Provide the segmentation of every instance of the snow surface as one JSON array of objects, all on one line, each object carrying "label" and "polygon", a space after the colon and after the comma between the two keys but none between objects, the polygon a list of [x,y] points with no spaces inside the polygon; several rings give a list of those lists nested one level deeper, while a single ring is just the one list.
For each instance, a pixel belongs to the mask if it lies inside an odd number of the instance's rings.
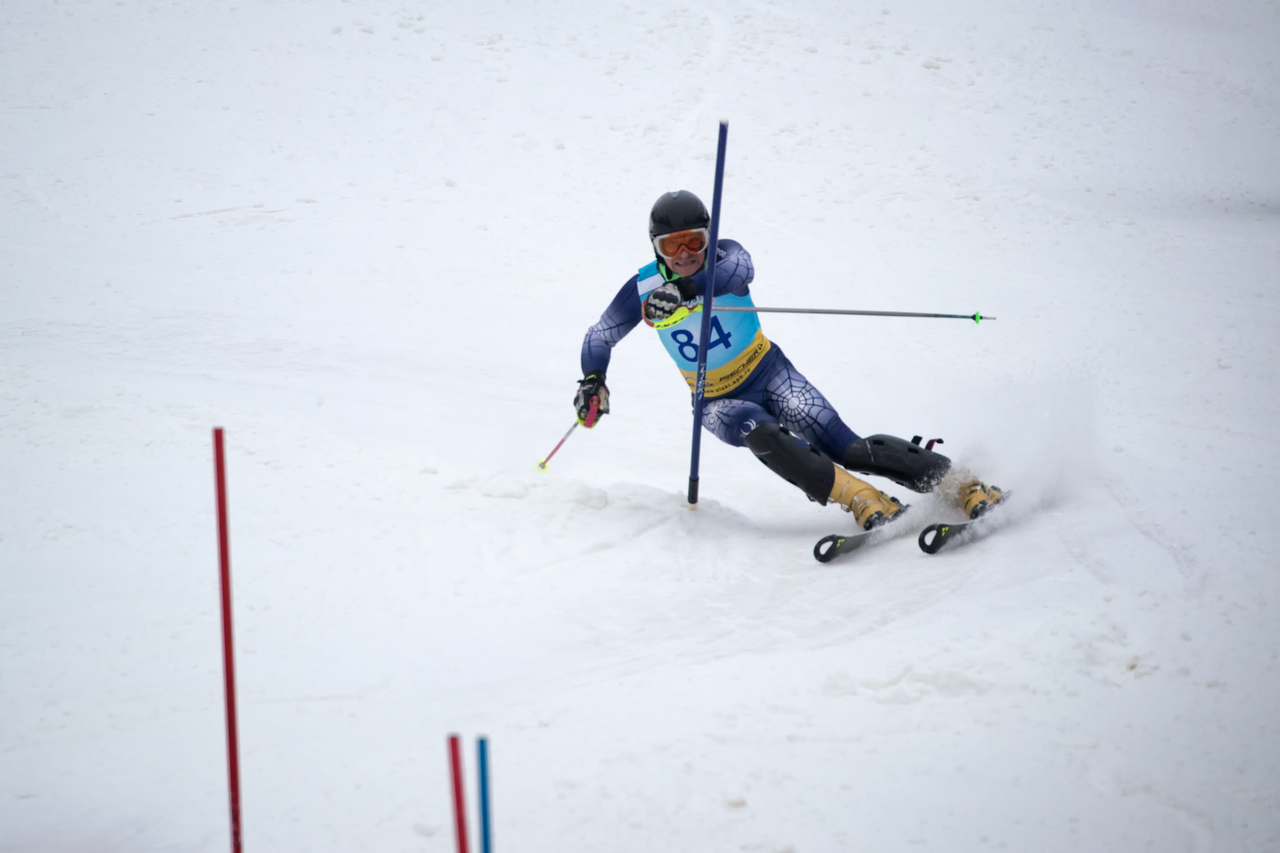
[{"label": "snow surface", "polygon": [[[3,4],[0,46],[0,851],[224,851],[228,841],[211,427],[227,428],[247,851],[452,850],[445,734],[491,737],[497,850],[805,852],[856,850],[1280,850],[1280,564],[1271,541],[1280,414],[1280,7],[1273,0],[843,3],[334,2],[224,4],[50,0]],[[850,528],[847,515],[812,505],[742,451],[704,440],[700,508],[685,506],[691,412],[679,376],[644,328],[619,345],[610,374],[614,414],[571,437],[544,475],[533,468],[570,425],[581,334],[646,259],[646,211],[660,192],[685,186],[710,199],[718,119],[731,120],[722,232],[753,251],[758,305],[988,313],[995,323],[766,315],[765,328],[860,433],[945,436],[947,454],[1016,494],[993,537],[929,558],[912,534],[943,510],[920,498],[901,537],[824,567],[809,555],[818,537]]]}]

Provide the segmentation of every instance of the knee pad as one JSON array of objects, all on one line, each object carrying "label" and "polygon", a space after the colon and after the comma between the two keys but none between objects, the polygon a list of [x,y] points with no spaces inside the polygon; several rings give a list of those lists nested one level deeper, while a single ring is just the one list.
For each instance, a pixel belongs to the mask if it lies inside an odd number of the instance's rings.
[{"label": "knee pad", "polygon": [[820,504],[825,505],[829,499],[835,478],[834,464],[831,459],[815,447],[793,437],[787,430],[777,423],[769,423],[757,427],[745,437],[745,443],[757,458],[771,470],[806,493],[809,497]]},{"label": "knee pad", "polygon": [[846,448],[841,464],[849,470],[884,477],[910,490],[922,493],[930,491],[940,482],[950,468],[949,458],[903,439],[886,435],[874,435],[855,441]]}]

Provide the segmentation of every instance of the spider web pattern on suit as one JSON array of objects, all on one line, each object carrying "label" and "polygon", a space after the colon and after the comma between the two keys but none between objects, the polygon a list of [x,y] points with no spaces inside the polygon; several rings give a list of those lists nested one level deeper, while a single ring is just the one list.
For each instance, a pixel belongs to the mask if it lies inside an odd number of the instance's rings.
[{"label": "spider web pattern on suit", "polygon": [[784,358],[761,390],[741,396],[731,396],[707,400],[704,405],[704,425],[721,440],[735,446],[743,446],[746,434],[761,424],[775,422],[814,445],[834,459],[842,458],[844,449],[856,437],[822,393]]}]

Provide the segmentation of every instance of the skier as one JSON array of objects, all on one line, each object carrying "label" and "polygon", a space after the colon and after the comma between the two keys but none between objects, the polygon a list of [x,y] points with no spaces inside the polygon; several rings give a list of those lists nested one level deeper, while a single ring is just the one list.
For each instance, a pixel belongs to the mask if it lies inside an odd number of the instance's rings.
[{"label": "skier", "polygon": [[[704,391],[704,426],[722,441],[734,446],[746,446],[764,464],[821,505],[834,502],[853,514],[859,526],[867,531],[896,518],[906,509],[901,502],[851,474],[849,470],[885,477],[914,492],[929,492],[940,485],[954,496],[967,516],[974,519],[1003,499],[1000,489],[951,471],[949,458],[908,441],[883,434],[861,439],[843,421],[821,392],[792,365],[779,346],[764,336],[757,313],[717,311],[720,306],[754,306],[748,289],[755,272],[749,252],[736,240],[718,240],[713,305]],[[696,383],[710,218],[701,200],[689,191],[665,192],[651,208],[649,234],[656,258],[626,282],[601,317],[585,334],[581,355],[583,374],[574,401],[579,421],[584,424],[594,401],[599,415],[609,414],[609,390],[604,382],[612,348],[642,321],[654,329],[693,391]]]}]

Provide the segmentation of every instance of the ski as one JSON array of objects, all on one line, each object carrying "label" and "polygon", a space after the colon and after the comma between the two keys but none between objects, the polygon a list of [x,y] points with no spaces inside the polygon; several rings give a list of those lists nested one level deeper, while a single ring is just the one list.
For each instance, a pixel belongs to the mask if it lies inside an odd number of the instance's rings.
[{"label": "ski", "polygon": [[846,535],[836,534],[827,536],[818,541],[813,550],[814,556],[819,562],[829,562],[839,555],[854,551],[869,543],[872,536],[871,531]]},{"label": "ski", "polygon": [[[975,519],[952,523],[933,523],[924,528],[918,536],[919,547],[926,553],[935,554],[945,546],[976,538],[976,533],[986,527],[984,523],[990,516],[991,511],[1007,502],[1012,493],[1005,491],[999,502],[987,508]],[[871,531],[828,535],[817,542],[813,550],[815,559],[823,563],[830,562],[840,555],[852,552],[870,544],[895,537],[895,528],[899,529],[901,514],[889,523],[876,528]]]},{"label": "ski", "polygon": [[924,528],[919,535],[918,542],[920,549],[928,554],[935,554],[947,545],[975,538],[975,531],[979,531],[986,526],[982,523],[990,518],[991,510],[1007,501],[1011,493],[1005,492],[1000,502],[984,511],[978,518],[967,521],[952,523],[935,523]]},{"label": "ski", "polygon": [[956,541],[969,529],[970,525],[977,523],[977,520],[968,522],[946,523],[929,525],[919,534],[918,543],[922,551],[929,554],[935,554],[948,543]]},{"label": "ski", "polygon": [[888,522],[874,528],[870,531],[829,535],[819,540],[814,547],[813,552],[815,559],[824,563],[829,562],[839,556],[859,549],[866,545],[893,538],[904,529],[901,525],[901,518],[911,506],[905,505],[902,512],[896,515]]}]

